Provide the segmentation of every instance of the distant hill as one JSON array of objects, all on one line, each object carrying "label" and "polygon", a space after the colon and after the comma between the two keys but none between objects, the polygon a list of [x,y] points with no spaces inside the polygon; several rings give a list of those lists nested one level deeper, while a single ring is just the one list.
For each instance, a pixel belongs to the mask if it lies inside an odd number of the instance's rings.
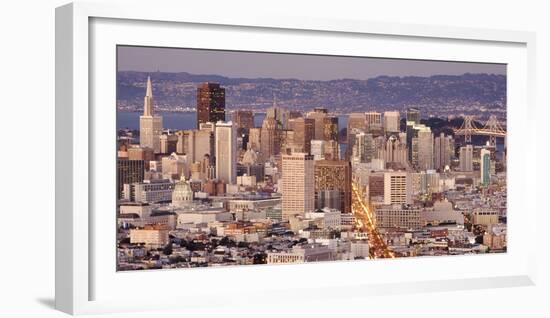
[{"label": "distant hill", "polygon": [[337,112],[363,111],[367,109],[385,110],[396,109],[401,110],[406,107],[415,106],[420,108],[424,114],[446,115],[459,113],[496,112],[501,116],[506,113],[506,76],[485,74],[441,75],[426,77],[409,76],[403,77],[380,76],[366,80],[344,79],[325,81],[308,81],[293,79],[249,78],[232,78],[216,75],[199,75],[182,72],[177,73],[159,72],[152,73],[128,71],[122,71],[118,73],[117,88],[117,104],[120,109],[141,109],[147,76],[151,75],[156,105],[165,109],[196,106],[196,86],[203,82],[217,82],[226,88],[226,105],[228,109],[244,108],[262,110],[272,105],[275,96],[279,105],[298,110],[307,110],[314,107],[323,106]]}]

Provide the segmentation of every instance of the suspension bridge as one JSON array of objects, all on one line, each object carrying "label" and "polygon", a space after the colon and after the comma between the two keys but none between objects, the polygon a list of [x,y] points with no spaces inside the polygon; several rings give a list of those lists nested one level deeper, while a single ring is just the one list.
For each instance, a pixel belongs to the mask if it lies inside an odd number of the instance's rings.
[{"label": "suspension bridge", "polygon": [[504,142],[506,143],[506,131],[499,122],[495,115],[491,115],[483,127],[478,127],[474,119],[475,117],[471,115],[467,115],[464,117],[464,121],[462,125],[459,129],[454,129],[455,136],[464,136],[465,143],[471,143],[471,139],[472,135],[489,136],[489,142],[491,146],[496,146],[496,138],[504,138]]}]

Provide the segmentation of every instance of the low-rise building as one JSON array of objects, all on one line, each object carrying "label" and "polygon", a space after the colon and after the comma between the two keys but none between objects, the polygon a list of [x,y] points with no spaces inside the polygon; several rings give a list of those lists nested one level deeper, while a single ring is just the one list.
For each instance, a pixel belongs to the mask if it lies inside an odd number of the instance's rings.
[{"label": "low-rise building", "polygon": [[292,263],[297,263],[333,260],[334,255],[328,247],[323,245],[317,244],[307,244],[303,245],[298,245],[294,246],[291,250],[287,251],[275,252],[267,252],[267,264]]},{"label": "low-rise building", "polygon": [[207,208],[187,210],[176,210],[177,214],[177,227],[179,227],[183,224],[190,223],[196,224],[197,223],[206,223],[219,221],[224,222],[228,222],[233,220],[232,214],[226,211],[222,208],[214,208],[211,207]]},{"label": "low-rise building", "polygon": [[475,224],[484,225],[488,225],[495,224],[499,223],[499,216],[500,214],[498,210],[481,208],[477,208],[476,210],[475,208],[472,214],[473,218],[473,223]]},{"label": "low-rise building", "polygon": [[335,209],[323,208],[325,209],[320,209],[313,212],[307,212],[305,215],[306,218],[311,219],[321,219],[321,227],[325,229],[329,229],[340,230],[341,228],[341,217],[342,213],[339,210]]},{"label": "low-rise building", "polygon": [[125,203],[120,205],[119,209],[120,215],[126,215],[135,214],[139,216],[141,218],[149,216],[152,212],[152,207],[151,205],[147,203],[137,202],[128,202],[130,203]]},{"label": "low-rise building", "polygon": [[165,226],[156,224],[154,225],[146,225],[141,229],[130,229],[130,243],[135,244],[144,244],[149,247],[153,248],[157,248],[162,247],[169,243],[169,230]]},{"label": "low-rise building", "polygon": [[421,210],[415,207],[404,205],[383,205],[375,208],[375,215],[377,227],[382,228],[394,228],[413,229],[417,229],[421,228],[421,220],[420,216]]},{"label": "low-rise building", "polygon": [[159,180],[148,180],[145,182],[126,184],[123,187],[123,198],[130,201],[137,202],[147,202],[149,203],[166,202],[170,201],[172,196],[172,192],[175,186],[175,183],[168,179],[161,179]]}]

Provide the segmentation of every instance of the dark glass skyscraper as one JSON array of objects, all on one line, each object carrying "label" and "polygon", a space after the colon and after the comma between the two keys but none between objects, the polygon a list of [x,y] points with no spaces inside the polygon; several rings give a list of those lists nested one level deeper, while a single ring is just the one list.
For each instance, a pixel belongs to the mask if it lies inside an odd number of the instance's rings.
[{"label": "dark glass skyscraper", "polygon": [[200,85],[197,90],[197,129],[199,128],[201,123],[211,122],[215,123],[218,121],[225,121],[225,89],[221,87],[218,83],[208,83],[208,82]]},{"label": "dark glass skyscraper", "polygon": [[118,186],[117,199],[122,198],[122,192],[124,184],[130,184],[144,181],[145,161],[143,160],[135,160],[121,159],[117,159],[117,188]]}]

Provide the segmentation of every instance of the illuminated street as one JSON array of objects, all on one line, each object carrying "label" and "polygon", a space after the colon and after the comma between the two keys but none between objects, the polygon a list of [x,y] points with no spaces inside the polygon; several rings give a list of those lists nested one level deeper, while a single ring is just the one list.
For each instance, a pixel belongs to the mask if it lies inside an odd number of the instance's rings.
[{"label": "illuminated street", "polygon": [[352,183],[352,212],[354,215],[357,229],[368,232],[369,248],[370,258],[395,258],[395,254],[391,251],[378,231],[374,222],[373,221],[374,217],[367,206],[364,202],[358,190],[355,182]]}]

